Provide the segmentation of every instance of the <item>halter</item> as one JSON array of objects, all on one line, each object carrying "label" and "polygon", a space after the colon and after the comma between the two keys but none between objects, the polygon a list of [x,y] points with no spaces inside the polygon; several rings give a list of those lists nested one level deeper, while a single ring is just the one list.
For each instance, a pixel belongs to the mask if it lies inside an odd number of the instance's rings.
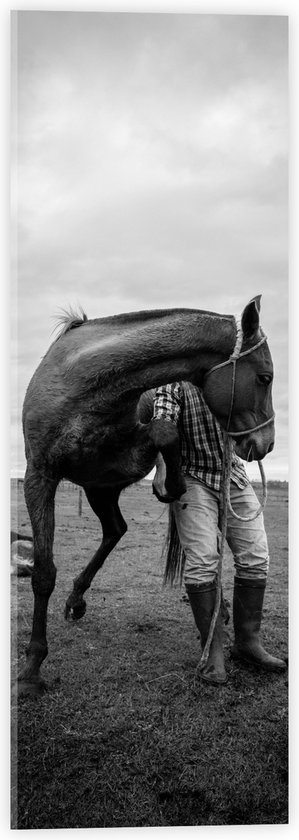
[{"label": "halter", "polygon": [[[224,462],[227,461],[227,466],[225,469],[225,480],[229,481],[231,467],[232,451],[232,443],[231,438],[245,435],[263,428],[273,422],[275,414],[266,421],[249,429],[238,431],[229,430],[233,408],[235,392],[236,364],[239,359],[253,352],[264,343],[268,339],[265,335],[253,346],[247,350],[241,352],[243,340],[243,332],[241,324],[241,319],[235,318],[237,333],[235,345],[233,352],[227,360],[211,368],[205,375],[205,378],[215,370],[219,369],[229,364],[233,364],[232,379],[232,388],[230,408],[226,430],[224,432]],[[261,461],[257,461],[261,476],[263,488],[263,500],[261,505],[252,517],[242,517],[233,511],[230,500],[230,495],[228,490],[227,497],[227,506],[231,513],[238,519],[244,521],[251,521],[251,519],[255,519],[264,508],[266,503],[267,493],[265,475]]]},{"label": "halter", "polygon": [[228,360],[214,366],[206,372],[205,377],[206,378],[214,371],[222,368],[230,364],[233,366],[232,373],[232,383],[230,408],[226,431],[225,429],[226,434],[232,437],[243,436],[253,431],[256,431],[268,425],[273,422],[275,416],[274,412],[271,418],[264,422],[249,429],[238,431],[233,431],[229,430],[234,402],[235,393],[236,365],[238,360],[243,357],[250,354],[260,347],[263,343],[267,341],[267,336],[264,335],[256,344],[247,350],[241,352],[241,349],[243,341],[243,332],[240,318],[235,318],[237,333],[235,346]]}]

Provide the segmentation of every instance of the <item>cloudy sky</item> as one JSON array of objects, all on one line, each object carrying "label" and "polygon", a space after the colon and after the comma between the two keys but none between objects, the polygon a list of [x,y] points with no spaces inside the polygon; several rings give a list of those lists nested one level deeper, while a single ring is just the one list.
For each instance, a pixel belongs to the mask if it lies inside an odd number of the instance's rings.
[{"label": "cloudy sky", "polygon": [[[28,382],[51,341],[56,312],[63,306],[81,304],[90,318],[139,309],[187,306],[227,313],[239,313],[253,295],[262,293],[262,326],[267,333],[275,367],[276,447],[264,462],[268,478],[287,479],[288,363],[287,112],[288,20],[282,16],[58,12],[19,12],[13,14],[12,37],[12,151],[14,248],[13,367],[18,373],[13,392],[12,470],[25,467],[20,419],[22,402]],[[258,475],[256,465],[248,474]]]}]

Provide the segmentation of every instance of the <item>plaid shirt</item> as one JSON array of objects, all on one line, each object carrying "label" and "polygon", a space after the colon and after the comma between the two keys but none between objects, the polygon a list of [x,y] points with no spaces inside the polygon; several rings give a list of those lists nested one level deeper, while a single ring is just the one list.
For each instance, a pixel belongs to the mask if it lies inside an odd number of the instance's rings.
[{"label": "plaid shirt", "polygon": [[[154,404],[154,419],[162,418],[174,422],[178,427],[181,445],[182,471],[201,481],[214,490],[219,491],[221,483],[223,443],[223,437],[221,428],[204,401],[200,390],[189,382],[177,382],[156,388]],[[242,488],[250,483],[241,460],[233,452],[231,476],[232,481]]]}]

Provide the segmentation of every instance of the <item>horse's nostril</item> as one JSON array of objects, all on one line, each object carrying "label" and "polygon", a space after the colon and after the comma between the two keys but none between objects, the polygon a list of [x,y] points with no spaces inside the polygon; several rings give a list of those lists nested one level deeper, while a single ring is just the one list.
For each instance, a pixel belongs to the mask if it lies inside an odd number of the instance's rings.
[{"label": "horse's nostril", "polygon": [[273,442],[269,445],[268,449],[268,453],[272,451],[274,447],[274,443]]}]

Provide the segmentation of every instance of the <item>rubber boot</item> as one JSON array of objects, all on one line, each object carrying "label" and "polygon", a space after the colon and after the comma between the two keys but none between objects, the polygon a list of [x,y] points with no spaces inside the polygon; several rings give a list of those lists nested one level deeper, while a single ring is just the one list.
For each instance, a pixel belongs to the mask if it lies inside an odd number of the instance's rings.
[{"label": "rubber boot", "polygon": [[[186,584],[186,589],[196,624],[201,636],[202,649],[204,649],[207,639],[214,608],[216,596],[216,582],[209,583],[200,585]],[[210,648],[209,657],[204,669],[200,671],[200,675],[201,679],[214,685],[221,685],[227,683],[227,676],[225,671],[222,636],[222,618],[220,613],[216,623],[213,637]]]},{"label": "rubber boot", "polygon": [[235,642],[231,651],[232,658],[256,665],[262,669],[268,671],[282,671],[286,669],[286,664],[285,660],[275,657],[268,653],[263,647],[260,641],[259,636],[266,583],[266,579],[248,579],[235,577],[233,605],[233,615],[235,635]]}]

